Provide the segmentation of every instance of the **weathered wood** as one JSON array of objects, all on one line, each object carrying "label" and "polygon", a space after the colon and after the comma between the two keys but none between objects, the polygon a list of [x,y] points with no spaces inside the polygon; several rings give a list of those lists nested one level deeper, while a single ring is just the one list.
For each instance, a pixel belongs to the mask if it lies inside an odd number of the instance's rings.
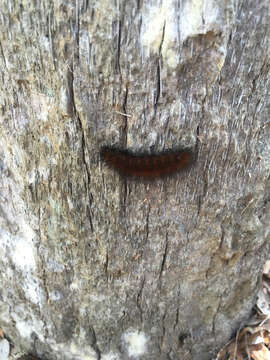
[{"label": "weathered wood", "polygon": [[[96,359],[111,360],[135,358],[147,359],[210,359],[249,315],[254,302],[261,269],[269,250],[270,190],[269,73],[270,6],[268,0],[204,1],[87,1],[18,1],[2,0],[0,11],[0,158],[1,216],[0,238],[1,260],[0,325],[15,345],[42,358],[55,359]],[[139,153],[157,152],[180,147],[196,148],[198,158],[195,166],[187,172],[171,178],[150,183],[123,180],[100,162],[99,150],[102,146],[116,146]]]}]

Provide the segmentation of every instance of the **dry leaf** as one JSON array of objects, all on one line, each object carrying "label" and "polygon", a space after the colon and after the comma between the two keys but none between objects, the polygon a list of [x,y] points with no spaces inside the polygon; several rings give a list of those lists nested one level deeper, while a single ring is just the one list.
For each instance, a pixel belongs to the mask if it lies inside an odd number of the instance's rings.
[{"label": "dry leaf", "polygon": [[251,354],[252,359],[257,360],[270,360],[270,353],[267,347],[263,345],[261,349],[257,351],[258,350],[253,351],[252,350],[250,356]]}]

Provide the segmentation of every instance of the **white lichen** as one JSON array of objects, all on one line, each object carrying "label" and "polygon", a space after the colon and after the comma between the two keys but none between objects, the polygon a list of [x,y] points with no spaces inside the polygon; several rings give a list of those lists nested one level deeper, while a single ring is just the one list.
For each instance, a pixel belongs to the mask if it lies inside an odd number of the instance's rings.
[{"label": "white lichen", "polygon": [[123,334],[122,337],[124,344],[124,345],[127,350],[129,356],[132,357],[137,358],[145,354],[147,350],[147,346],[148,338],[145,333],[137,330],[129,330]]}]

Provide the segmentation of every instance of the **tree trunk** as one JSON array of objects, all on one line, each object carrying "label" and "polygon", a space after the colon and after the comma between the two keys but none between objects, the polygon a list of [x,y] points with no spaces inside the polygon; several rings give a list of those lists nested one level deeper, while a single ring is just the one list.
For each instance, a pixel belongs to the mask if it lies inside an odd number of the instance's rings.
[{"label": "tree trunk", "polygon": [[[201,1],[191,0],[136,1],[80,0],[69,2],[64,0],[22,1],[1,0],[0,65],[1,82],[0,115],[1,257],[0,326],[17,347],[47,359],[99,359],[106,360],[143,359],[198,360],[211,359],[250,314],[255,298],[261,270],[269,250],[270,191],[269,74],[270,5],[268,0]],[[100,160],[101,146],[112,146],[145,155],[183,148],[190,148],[197,159],[192,167],[181,173],[150,182],[121,177]]]}]

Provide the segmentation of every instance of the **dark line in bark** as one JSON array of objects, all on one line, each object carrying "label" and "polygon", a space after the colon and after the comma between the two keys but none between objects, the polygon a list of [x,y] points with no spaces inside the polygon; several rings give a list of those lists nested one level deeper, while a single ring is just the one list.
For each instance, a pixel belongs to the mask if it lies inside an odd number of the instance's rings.
[{"label": "dark line in bark", "polygon": [[76,117],[78,126],[81,134],[82,154],[82,161],[84,165],[86,173],[87,179],[87,184],[86,192],[88,196],[88,203],[86,207],[86,213],[89,220],[90,227],[92,232],[94,231],[94,230],[91,213],[91,209],[90,207],[93,201],[93,199],[92,195],[90,191],[91,178],[90,173],[86,159],[86,145],[85,136],[81,120],[79,115],[77,111],[74,99],[74,83],[73,68],[73,64],[71,64],[70,70],[68,73],[68,82],[70,97],[70,101],[72,108],[72,110]]},{"label": "dark line in bark", "polygon": [[167,256],[168,250],[168,235],[166,232],[165,248],[163,254],[163,256],[161,266],[159,276],[159,281],[161,278],[162,274],[164,271],[165,264]]},{"label": "dark line in bark", "polygon": [[142,316],[143,313],[141,305],[142,298],[142,294],[145,282],[145,277],[143,277],[143,278],[140,289],[137,296],[136,303],[138,308],[140,312],[140,318],[141,322],[143,321]]},{"label": "dark line in bark", "polygon": [[159,48],[159,56],[157,66],[157,82],[156,86],[157,90],[156,91],[155,101],[154,105],[156,109],[160,97],[161,85],[160,65],[161,57],[162,47],[164,40],[166,24],[166,22],[164,22],[162,33],[162,36]]},{"label": "dark line in bark", "polygon": [[119,20],[118,25],[118,35],[117,48],[117,52],[116,67],[116,71],[117,69],[121,77],[121,69],[120,62],[121,46],[121,40],[122,28],[122,24],[121,20]]},{"label": "dark line in bark", "polygon": [[93,327],[93,326],[90,327],[92,334],[92,336],[93,340],[91,345],[95,351],[97,356],[97,360],[100,360],[101,358],[101,352],[97,344],[97,340],[95,331]]},{"label": "dark line in bark", "polygon": [[[126,218],[126,209],[127,189],[127,180],[123,178],[121,181],[121,191],[120,208],[121,214],[119,215],[123,218]],[[123,147],[126,148],[127,140],[127,131],[128,125],[127,120],[127,116],[123,115],[122,118],[122,124],[121,128],[120,141]],[[126,114],[127,112],[127,104],[128,94],[129,90],[127,84],[126,86],[123,103],[122,105],[123,113]]]},{"label": "dark line in bark", "polygon": [[106,254],[106,258],[104,266],[104,269],[107,280],[108,282],[108,268],[109,260],[108,251]]},{"label": "dark line in bark", "polygon": [[145,230],[146,228],[145,234],[146,234],[145,238],[145,242],[143,243],[146,243],[148,239],[149,235],[149,219],[150,209],[150,205],[149,203],[146,219],[146,223]]},{"label": "dark line in bark", "polygon": [[157,70],[157,77],[156,90],[156,94],[154,106],[157,107],[158,101],[159,101],[160,93],[161,86],[160,83],[161,82],[160,75],[160,64],[158,59]]}]

